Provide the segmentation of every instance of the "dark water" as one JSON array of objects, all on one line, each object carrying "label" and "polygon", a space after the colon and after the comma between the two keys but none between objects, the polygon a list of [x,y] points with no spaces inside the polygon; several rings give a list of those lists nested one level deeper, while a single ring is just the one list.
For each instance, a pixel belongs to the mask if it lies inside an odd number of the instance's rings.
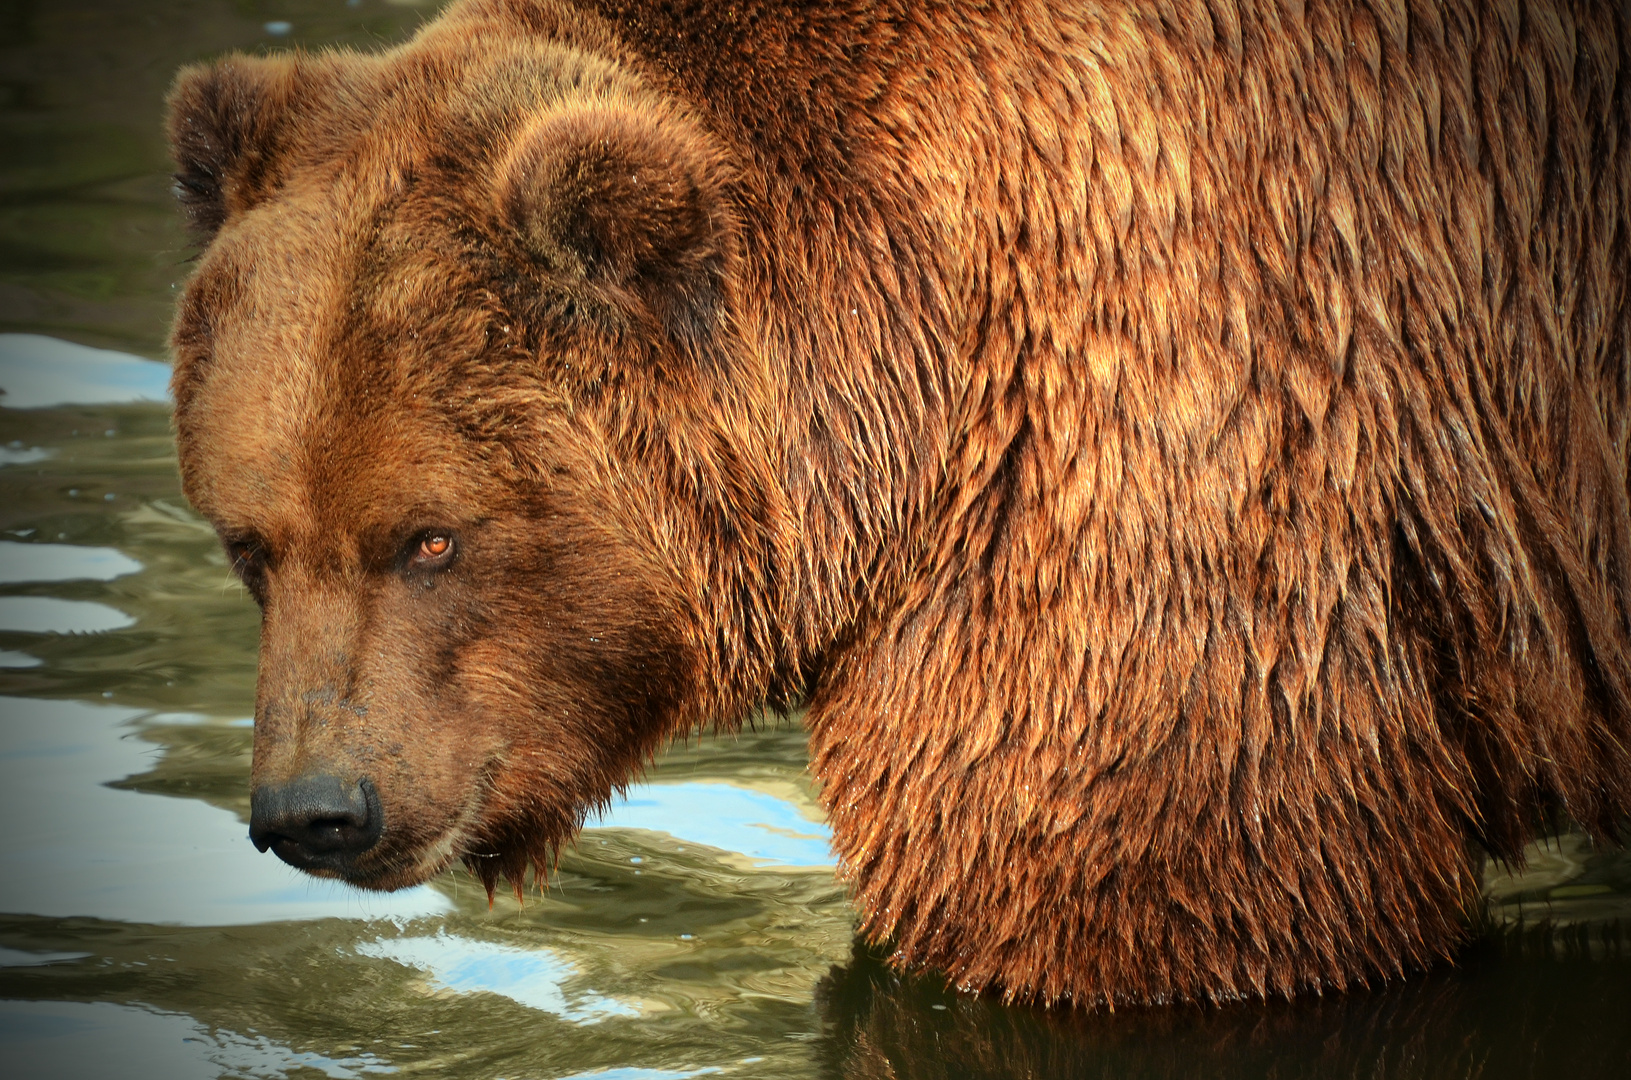
[{"label": "dark water", "polygon": [[1372,990],[1298,1003],[1058,1017],[949,994],[932,981],[903,982],[852,945],[852,917],[831,871],[798,730],[778,728],[678,749],[566,858],[548,893],[495,904],[462,871],[393,897],[366,896],[298,876],[245,840],[256,612],[230,578],[212,535],[180,499],[163,401],[162,343],[175,282],[185,276],[187,251],[169,205],[160,99],[177,65],[228,49],[396,41],[431,10],[367,0],[58,3],[0,0],[0,388],[0,764],[0,1077],[360,1077],[390,1073],[468,1078],[891,1077],[1631,1077],[1631,931],[1631,860],[1570,835],[1534,853],[1523,876],[1489,873],[1490,929],[1454,967]]}]

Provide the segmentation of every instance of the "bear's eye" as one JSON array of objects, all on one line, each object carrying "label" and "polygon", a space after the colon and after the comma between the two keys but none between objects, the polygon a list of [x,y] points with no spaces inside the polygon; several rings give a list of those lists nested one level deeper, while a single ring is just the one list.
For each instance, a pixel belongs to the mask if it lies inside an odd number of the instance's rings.
[{"label": "bear's eye", "polygon": [[224,545],[231,560],[231,568],[236,575],[244,577],[259,570],[263,566],[264,559],[262,551],[258,543],[252,539],[228,539]]},{"label": "bear's eye", "polygon": [[255,537],[237,537],[224,539],[224,546],[231,562],[231,571],[243,582],[257,602],[262,601],[267,560],[265,550]]},{"label": "bear's eye", "polygon": [[442,568],[451,562],[454,555],[456,546],[453,537],[447,533],[433,532],[421,536],[412,547],[409,563],[413,568],[422,570]]}]

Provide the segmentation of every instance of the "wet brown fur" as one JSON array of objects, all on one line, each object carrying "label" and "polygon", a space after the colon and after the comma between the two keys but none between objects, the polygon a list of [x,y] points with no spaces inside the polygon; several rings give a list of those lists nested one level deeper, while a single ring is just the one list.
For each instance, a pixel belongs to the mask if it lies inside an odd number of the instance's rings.
[{"label": "wet brown fur", "polygon": [[[1617,5],[1504,0],[1309,2],[687,4],[463,0],[399,50],[228,58],[179,77],[170,120],[184,205],[209,243],[175,324],[177,429],[187,494],[230,540],[265,611],[254,781],[319,767],[375,777],[388,827],[356,881],[396,888],[463,857],[489,883],[541,863],[669,738],[806,699],[814,765],[866,935],[893,941],[897,961],[1021,1000],[1091,1004],[1284,995],[1389,977],[1449,954],[1478,895],[1474,847],[1514,860],[1548,813],[1563,812],[1606,841],[1631,807],[1631,100],[1631,35]],[[399,552],[427,528],[454,530],[460,557],[445,574],[414,576]]]}]

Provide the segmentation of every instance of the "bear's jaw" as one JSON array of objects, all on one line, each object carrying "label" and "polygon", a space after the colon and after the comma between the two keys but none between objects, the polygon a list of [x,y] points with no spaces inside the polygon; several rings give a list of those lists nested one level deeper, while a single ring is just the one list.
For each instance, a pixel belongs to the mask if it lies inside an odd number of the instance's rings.
[{"label": "bear's jaw", "polygon": [[442,873],[454,864],[467,840],[462,826],[456,826],[429,845],[409,854],[412,858],[402,863],[393,862],[383,867],[364,874],[354,872],[347,874],[312,871],[316,876],[338,878],[355,887],[369,891],[390,892],[421,885]]}]

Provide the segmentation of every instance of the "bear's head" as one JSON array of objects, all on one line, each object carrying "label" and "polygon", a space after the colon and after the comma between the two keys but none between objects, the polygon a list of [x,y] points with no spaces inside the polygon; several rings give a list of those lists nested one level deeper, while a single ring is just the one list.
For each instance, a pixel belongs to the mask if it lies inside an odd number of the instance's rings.
[{"label": "bear's head", "polygon": [[489,35],[445,21],[395,54],[233,57],[182,72],[170,97],[170,129],[179,197],[204,246],[174,325],[176,427],[185,494],[220,532],[234,568],[264,612],[254,738],[252,837],[293,865],[370,888],[400,888],[462,859],[487,883],[539,866],[669,738],[710,718],[738,716],[766,691],[764,670],[729,670],[736,657],[773,655],[770,578],[782,499],[774,484],[772,427],[731,306],[737,237],[727,156],[700,124],[617,68],[568,46]]}]

